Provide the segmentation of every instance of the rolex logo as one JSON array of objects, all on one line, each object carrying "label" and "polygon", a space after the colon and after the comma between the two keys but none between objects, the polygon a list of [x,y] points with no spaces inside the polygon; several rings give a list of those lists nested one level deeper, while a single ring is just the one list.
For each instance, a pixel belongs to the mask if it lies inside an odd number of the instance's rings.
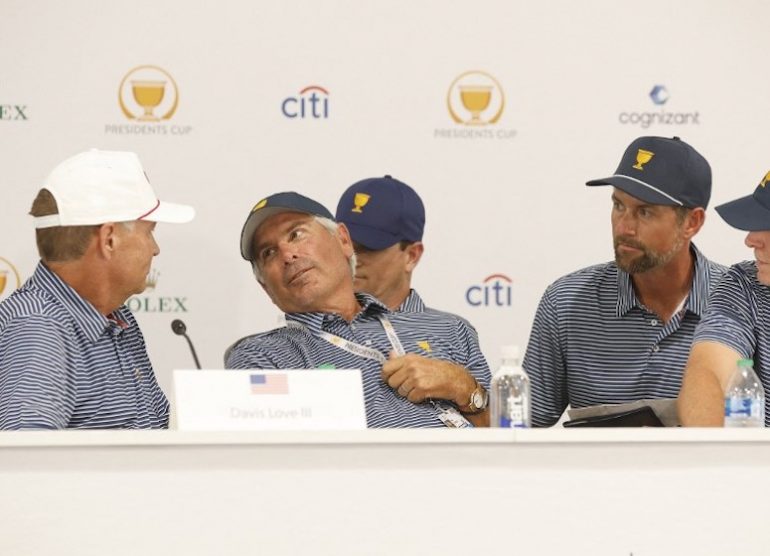
[{"label": "rolex logo", "polygon": [[367,204],[370,199],[370,195],[363,193],[356,193],[354,197],[354,207],[351,211],[357,213],[362,213],[363,207]]},{"label": "rolex logo", "polygon": [[761,182],[759,186],[764,188],[770,180],[770,170],[764,177]]},{"label": "rolex logo", "polygon": [[146,279],[145,286],[145,290],[154,290],[157,285],[160,272],[152,268]]},{"label": "rolex logo", "polygon": [[636,164],[632,166],[634,169],[643,170],[643,165],[649,162],[653,158],[654,154],[653,152],[642,149],[638,149],[636,157]]}]

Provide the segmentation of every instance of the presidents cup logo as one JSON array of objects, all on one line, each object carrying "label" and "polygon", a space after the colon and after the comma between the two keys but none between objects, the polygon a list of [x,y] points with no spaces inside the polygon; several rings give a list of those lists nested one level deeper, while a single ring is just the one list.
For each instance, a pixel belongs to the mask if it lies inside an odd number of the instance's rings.
[{"label": "presidents cup logo", "polygon": [[503,112],[505,104],[504,94],[502,88],[495,78],[485,72],[477,71],[470,71],[462,74],[454,80],[449,89],[447,96],[448,111],[455,122],[467,125],[484,125],[497,123]]},{"label": "presidents cup logo", "polygon": [[152,269],[146,279],[145,286],[145,290],[142,295],[133,296],[127,300],[126,305],[134,313],[188,313],[188,302],[186,297],[153,295],[159,282],[160,273],[157,269]]},{"label": "presidents cup logo", "polygon": [[643,166],[647,163],[653,158],[654,154],[653,152],[642,149],[638,149],[636,157],[636,164],[632,166],[635,169],[642,171],[644,170]]},{"label": "presidents cup logo", "polygon": [[499,123],[506,106],[505,94],[498,80],[490,74],[482,71],[474,70],[462,73],[451,82],[446,97],[446,106],[451,120],[461,127],[446,129],[436,129],[433,137],[442,138],[468,138],[509,139],[515,137],[517,131],[510,129],[489,129]]},{"label": "presidents cup logo", "polygon": [[660,107],[660,111],[624,111],[619,114],[618,119],[622,125],[633,125],[646,129],[653,125],[669,126],[700,125],[699,119],[700,115],[698,111],[669,111],[662,108],[671,100],[671,96],[666,86],[657,84],[650,91],[648,95],[654,106]]},{"label": "presidents cup logo", "polygon": [[170,119],[177,109],[179,98],[177,85],[172,76],[160,67],[148,65],[137,67],[128,72],[121,82],[119,89],[119,101],[121,109],[128,119],[151,122]]},{"label": "presidents cup logo", "polygon": [[355,193],[354,198],[354,207],[350,210],[355,213],[363,213],[363,208],[369,201],[371,196],[369,194],[361,193]]},{"label": "presidents cup logo", "polygon": [[512,279],[503,274],[492,274],[484,279],[481,284],[471,286],[466,290],[465,297],[468,304],[475,307],[485,306],[504,307],[510,307],[512,304]]},{"label": "presidents cup logo", "polygon": [[0,257],[0,300],[2,300],[9,296],[14,290],[21,286],[21,279],[18,271],[12,263],[3,257]]},{"label": "presidents cup logo", "polygon": [[186,135],[192,130],[191,126],[177,125],[166,126],[164,122],[171,120],[175,114],[179,105],[179,90],[176,82],[169,72],[162,68],[152,65],[142,65],[129,70],[121,80],[118,89],[118,104],[122,114],[134,125],[107,124],[104,131],[109,134],[176,135]]}]

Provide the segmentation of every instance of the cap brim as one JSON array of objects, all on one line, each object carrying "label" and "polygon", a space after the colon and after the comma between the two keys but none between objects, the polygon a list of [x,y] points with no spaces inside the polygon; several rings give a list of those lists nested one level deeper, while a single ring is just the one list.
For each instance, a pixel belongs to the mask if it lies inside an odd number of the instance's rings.
[{"label": "cap brim", "polygon": [[362,225],[351,223],[343,222],[349,230],[351,238],[354,242],[359,244],[371,250],[380,250],[385,249],[401,241],[401,238],[388,232]]},{"label": "cap brim", "polygon": [[640,200],[647,203],[652,204],[676,206],[682,206],[682,203],[671,197],[661,192],[651,185],[639,180],[625,176],[619,175],[614,175],[606,178],[591,180],[585,183],[589,186],[611,185]]},{"label": "cap brim", "polygon": [[159,201],[158,207],[139,219],[153,222],[168,223],[185,223],[191,221],[195,215],[195,209],[191,206],[167,202]]},{"label": "cap brim", "polygon": [[758,202],[752,195],[749,195],[715,207],[715,209],[722,219],[731,226],[737,229],[747,231],[759,231],[770,230],[770,211]]}]

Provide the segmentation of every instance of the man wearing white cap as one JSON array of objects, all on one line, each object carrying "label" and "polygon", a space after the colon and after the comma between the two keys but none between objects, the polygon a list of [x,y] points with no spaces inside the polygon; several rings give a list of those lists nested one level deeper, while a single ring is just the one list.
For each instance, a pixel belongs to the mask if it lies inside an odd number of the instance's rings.
[{"label": "man wearing white cap", "polygon": [[135,153],[91,150],[65,160],[52,171],[32,204],[40,262],[32,277],[0,305],[0,429],[123,428],[167,428],[170,405],[156,381],[139,327],[124,303],[129,296],[143,291],[152,258],[160,252],[152,233],[156,222],[186,223],[194,217],[193,207],[159,202]]}]

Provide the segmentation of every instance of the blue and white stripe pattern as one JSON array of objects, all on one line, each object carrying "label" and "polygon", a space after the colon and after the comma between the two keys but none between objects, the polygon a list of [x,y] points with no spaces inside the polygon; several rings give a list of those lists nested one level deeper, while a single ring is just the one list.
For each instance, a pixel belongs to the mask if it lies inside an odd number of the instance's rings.
[{"label": "blue and white stripe pattern", "polygon": [[157,383],[147,354],[143,337],[131,312],[124,305],[106,318],[41,262],[32,277],[19,289],[0,304],[0,429],[121,428],[167,428],[169,416],[169,403]]},{"label": "blue and white stripe pattern", "polygon": [[770,378],[770,287],[762,284],[758,281],[756,264],[752,261],[746,261],[732,266],[713,290],[707,310],[695,332],[694,343],[702,341],[714,341],[725,345],[740,353],[742,357],[754,359],[754,368],[766,392],[765,425],[770,426]]},{"label": "blue and white stripe pattern", "polygon": [[706,308],[709,293],[726,269],[708,260],[692,245],[696,264],[691,290],[682,310],[665,323],[637,299],[630,275],[619,269],[614,262],[592,266],[562,277],[547,288],[537,310],[523,365],[530,378],[532,395],[532,421],[535,426],[550,426],[557,422],[567,405],[576,408],[600,404],[624,403],[647,398],[677,398],[695,329]]},{"label": "blue and white stripe pattern", "polygon": [[[361,369],[368,427],[445,427],[429,403],[415,404],[399,396],[382,380],[380,363],[348,352],[327,343],[317,335],[321,330],[374,349],[387,356],[392,348],[377,315],[385,313],[392,323],[406,352],[456,363],[466,368],[485,388],[489,388],[490,371],[477,342],[476,334],[459,317],[433,310],[392,312],[376,299],[366,294],[356,294],[362,310],[350,324],[338,315],[319,313],[291,313],[286,315],[287,323],[300,323],[302,327],[290,326],[247,337],[238,342],[229,353],[226,366],[235,369],[311,369],[328,367]],[[422,301],[417,298],[410,301],[413,309],[415,304],[421,305]]]}]

